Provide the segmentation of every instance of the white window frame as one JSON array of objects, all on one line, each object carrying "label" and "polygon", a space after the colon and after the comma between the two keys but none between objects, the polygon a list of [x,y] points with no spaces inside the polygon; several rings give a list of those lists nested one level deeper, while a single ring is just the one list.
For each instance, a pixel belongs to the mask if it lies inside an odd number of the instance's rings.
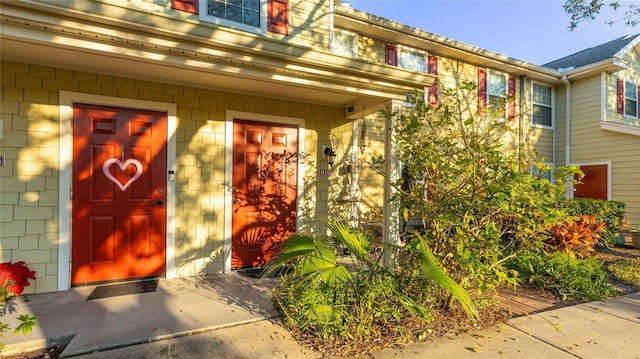
[{"label": "white window frame", "polygon": [[267,0],[259,0],[259,12],[260,26],[257,27],[215,16],[208,14],[208,4],[209,0],[199,0],[199,18],[201,21],[215,24],[231,28],[263,35],[267,33]]},{"label": "white window frame", "polygon": [[[401,45],[397,45],[397,65],[398,67],[412,71],[424,73],[428,73],[429,69],[428,68],[429,64],[428,63],[428,53],[425,51],[410,47]],[[424,62],[424,70],[417,70],[413,68],[406,66],[402,66],[403,58],[406,54],[416,55],[422,57]]]},{"label": "white window frame", "polygon": [[[489,110],[492,102],[491,99],[492,96],[502,98],[504,102],[504,116],[496,118],[503,121],[504,120],[509,117],[509,107],[507,98],[508,94],[508,81],[509,77],[507,73],[491,69],[487,69],[486,74],[486,102]],[[490,84],[492,77],[498,77],[498,76],[503,78],[504,92],[502,93],[492,93]]]},{"label": "white window frame", "polygon": [[[638,86],[637,82],[629,80],[624,80],[624,88],[623,90],[624,94],[624,98],[623,115],[627,118],[638,119]],[[635,114],[627,114],[627,101],[631,101],[635,102]],[[635,99],[627,97],[627,92],[628,84],[633,84],[633,91],[635,95]]]},{"label": "white window frame", "polygon": [[[331,47],[332,52],[339,55],[342,55],[354,58],[358,58],[358,34],[340,29],[335,29],[333,35]],[[350,38],[352,42],[351,48],[342,46],[344,42],[340,41],[337,41],[339,37]]]},{"label": "white window frame", "polygon": [[[555,127],[555,110],[554,112],[555,104],[555,94],[553,86],[550,86],[546,84],[537,82],[531,82],[531,113],[530,122],[532,127],[552,129],[556,128]],[[540,106],[549,107],[551,110],[551,126],[540,124],[534,123],[533,115],[534,111],[533,110],[535,105]],[[534,89],[535,85],[550,88],[551,94],[550,104],[538,103],[534,101]]]}]

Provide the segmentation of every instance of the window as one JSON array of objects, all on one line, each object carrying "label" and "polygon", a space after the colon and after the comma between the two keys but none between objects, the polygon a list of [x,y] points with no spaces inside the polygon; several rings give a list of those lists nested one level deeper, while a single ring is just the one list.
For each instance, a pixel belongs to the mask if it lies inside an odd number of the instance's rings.
[{"label": "window", "polygon": [[532,82],[532,114],[531,121],[533,126],[553,127],[552,93],[552,89],[550,86],[546,86]]},{"label": "window", "polygon": [[420,72],[429,72],[428,63],[428,58],[427,53],[419,50],[408,47],[399,47],[401,46],[387,44],[385,50],[386,51],[385,62],[388,65],[397,66],[409,70]]},{"label": "window", "polygon": [[201,20],[210,22],[242,30],[264,34],[267,29],[267,21],[266,17],[267,11],[267,0],[202,0],[200,3],[200,12]]},{"label": "window", "polygon": [[625,81],[624,86],[625,86],[624,95],[624,115],[632,117],[638,117],[637,109],[638,105],[638,94],[637,90],[638,86],[633,82],[629,81]]},{"label": "window", "polygon": [[428,72],[427,63],[427,57],[426,53],[410,48],[406,47],[402,47],[399,49],[398,60],[398,66],[402,68],[418,72]]},{"label": "window", "polygon": [[507,84],[508,79],[506,74],[496,71],[490,70],[488,71],[487,86],[487,97],[490,114],[494,117],[503,119],[506,118],[506,106]]},{"label": "window", "polygon": [[340,30],[336,30],[333,35],[332,50],[334,53],[351,57],[356,58],[358,57],[358,39],[356,34],[349,32]]},{"label": "window", "polygon": [[505,119],[513,120],[516,115],[516,105],[515,101],[516,93],[516,77],[497,71],[478,68],[478,109],[480,114],[489,116],[493,118],[504,120]]},{"label": "window", "polygon": [[[530,166],[530,173],[532,177],[537,177],[542,179],[546,179],[553,183],[554,178],[553,175],[553,170],[554,166],[550,163],[537,163],[539,164],[534,164]],[[539,166],[542,165],[542,167]]]}]

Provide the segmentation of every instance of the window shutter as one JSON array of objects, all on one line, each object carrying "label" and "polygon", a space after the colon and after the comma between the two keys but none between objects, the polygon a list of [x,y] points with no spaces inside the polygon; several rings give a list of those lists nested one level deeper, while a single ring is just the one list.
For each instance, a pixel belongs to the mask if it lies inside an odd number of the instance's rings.
[{"label": "window shutter", "polygon": [[393,45],[386,45],[386,64],[388,65],[397,66],[397,46]]},{"label": "window shutter", "polygon": [[514,76],[509,76],[508,79],[508,87],[507,89],[509,98],[508,103],[508,118],[511,120],[515,119],[516,115],[516,103],[515,99],[516,91],[516,80]]},{"label": "window shutter", "polygon": [[268,7],[268,29],[269,31],[285,35],[289,35],[288,15],[289,13],[288,0],[269,0]]},{"label": "window shutter", "polygon": [[617,82],[617,113],[620,114],[624,114],[624,80],[618,77]]},{"label": "window shutter", "polygon": [[486,114],[487,96],[486,70],[482,68],[478,68],[478,110],[481,115]]},{"label": "window shutter", "polygon": [[171,0],[171,8],[176,10],[183,11],[195,14],[199,14],[199,3],[198,5],[199,0]]},{"label": "window shutter", "polygon": [[[434,107],[438,105],[438,79],[436,78],[433,83],[429,89],[428,94],[428,104]],[[428,56],[428,71],[430,74],[437,75],[438,73],[438,64],[436,56]]]}]

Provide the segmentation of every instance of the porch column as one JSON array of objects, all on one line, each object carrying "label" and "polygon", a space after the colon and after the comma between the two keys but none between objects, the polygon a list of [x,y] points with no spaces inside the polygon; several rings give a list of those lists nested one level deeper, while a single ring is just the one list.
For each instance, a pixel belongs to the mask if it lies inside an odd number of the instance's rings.
[{"label": "porch column", "polygon": [[[392,124],[392,118],[385,118],[385,146],[384,195],[383,220],[383,238],[385,245],[383,260],[384,265],[395,268],[397,260],[397,252],[394,248],[400,244],[400,223],[399,202],[389,200],[395,192],[390,183],[397,180],[401,174],[399,164],[397,158],[395,144],[393,140],[394,136],[394,130]],[[398,114],[402,109],[402,102],[397,100],[393,100],[385,107],[394,114]]]}]

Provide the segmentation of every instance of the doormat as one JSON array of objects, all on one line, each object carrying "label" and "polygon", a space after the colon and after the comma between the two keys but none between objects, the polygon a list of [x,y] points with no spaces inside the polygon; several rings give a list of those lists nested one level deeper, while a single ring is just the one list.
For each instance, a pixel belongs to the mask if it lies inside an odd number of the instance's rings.
[{"label": "doormat", "polygon": [[157,288],[158,280],[150,280],[109,285],[96,287],[93,291],[86,299],[90,300],[110,297],[151,292],[155,292]]}]

